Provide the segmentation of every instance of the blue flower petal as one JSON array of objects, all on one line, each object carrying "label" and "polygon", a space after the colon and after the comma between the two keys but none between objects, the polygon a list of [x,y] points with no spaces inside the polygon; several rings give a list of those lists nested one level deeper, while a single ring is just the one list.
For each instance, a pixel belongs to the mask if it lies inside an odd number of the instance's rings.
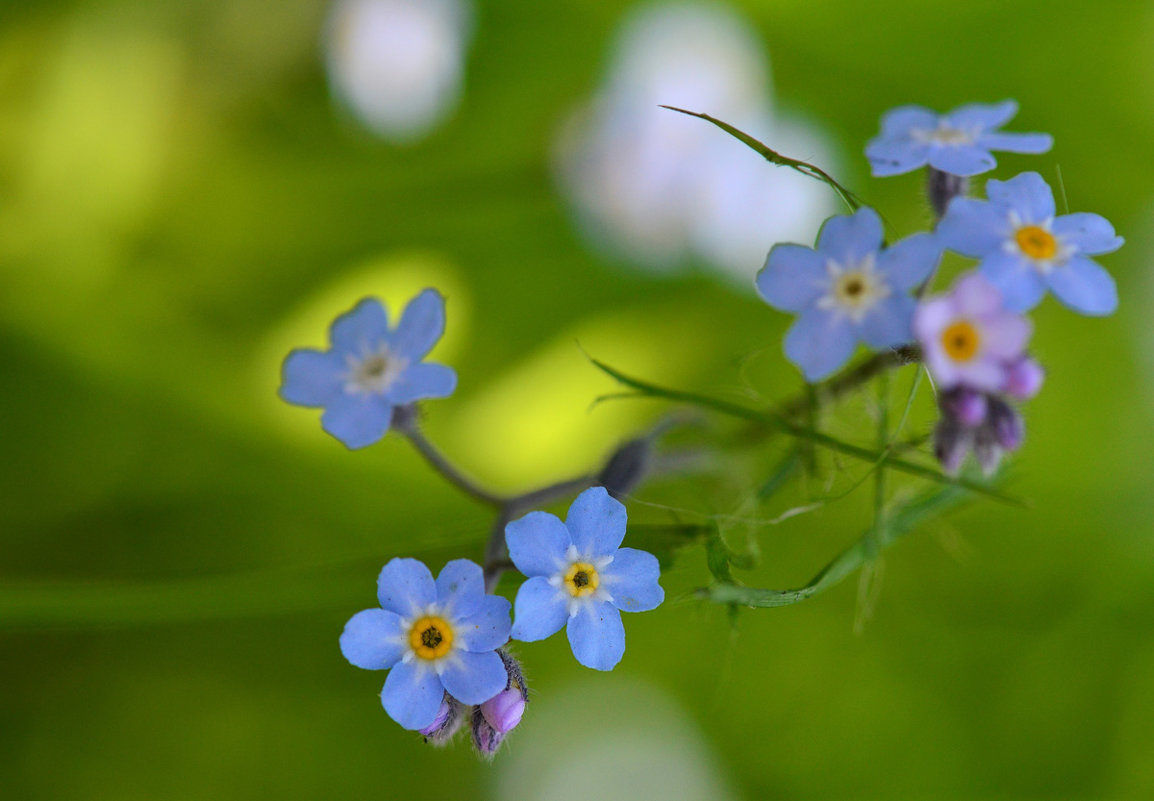
[{"label": "blue flower petal", "polygon": [[817,250],[836,261],[840,265],[856,264],[869,254],[876,253],[881,247],[884,237],[882,223],[877,213],[872,208],[864,207],[853,214],[835,216],[826,221],[819,234]]},{"label": "blue flower petal", "polygon": [[1053,194],[1049,186],[1037,172],[1025,172],[1005,182],[991,179],[986,185],[986,193],[990,201],[1016,211],[1024,224],[1035,224],[1044,222],[1054,217],[1055,209]]},{"label": "blue flower petal", "polygon": [[1077,251],[1090,255],[1098,255],[1112,252],[1124,245],[1124,239],[1116,235],[1112,224],[1102,216],[1091,213],[1073,213],[1054,218],[1052,231],[1064,241],[1076,247]]},{"label": "blue flower petal", "polygon": [[942,256],[942,245],[937,237],[928,233],[920,233],[911,236],[882,251],[878,258],[878,270],[885,275],[886,282],[893,288],[902,291],[906,291],[922,283],[936,268]]},{"label": "blue flower petal", "polygon": [[449,562],[442,568],[435,582],[438,607],[451,618],[468,616],[479,610],[486,597],[483,572],[480,566],[468,559],[457,559]]},{"label": "blue flower petal", "polygon": [[912,321],[917,302],[906,293],[892,294],[878,303],[865,317],[858,328],[858,335],[870,347],[877,349],[896,347],[913,341]]},{"label": "blue flower petal", "polygon": [[965,177],[977,175],[993,169],[996,165],[996,159],[986,150],[978,146],[970,145],[944,146],[932,148],[929,155],[929,164],[934,168],[942,172]]},{"label": "blue flower petal", "polygon": [[321,417],[322,428],[351,449],[363,448],[379,441],[389,429],[393,406],[380,395],[342,393],[330,402]]},{"label": "blue flower petal", "polygon": [[386,340],[388,333],[388,319],[386,310],[377,298],[364,298],[352,310],[341,315],[334,321],[330,329],[330,337],[334,350],[344,353],[363,355],[366,351],[375,349],[377,345]]},{"label": "blue flower petal", "polygon": [[1076,256],[1063,265],[1055,266],[1048,276],[1049,287],[1060,301],[1067,306],[1085,315],[1100,316],[1112,314],[1118,306],[1117,290],[1114,280],[1107,271],[1095,262],[1085,257]]},{"label": "blue flower petal", "polygon": [[999,128],[1010,120],[1018,113],[1018,103],[1011,98],[994,104],[985,104],[975,103],[962,106],[945,115],[946,125],[952,128],[965,131],[974,130],[990,130]]},{"label": "blue flower petal", "polygon": [[390,668],[401,659],[406,650],[405,633],[402,627],[401,617],[393,612],[382,609],[368,609],[357,613],[348,621],[340,637],[340,650],[349,662],[358,667],[373,670]]},{"label": "blue flower petal", "polygon": [[386,393],[387,401],[397,405],[404,405],[420,399],[449,397],[454,391],[457,384],[457,375],[453,369],[443,365],[431,363],[417,363],[409,366],[399,375],[389,387]]},{"label": "blue flower petal", "polygon": [[927,108],[914,105],[907,105],[892,109],[885,113],[881,120],[881,128],[882,136],[886,138],[904,136],[909,136],[913,130],[932,130],[937,128],[939,118],[935,112]]},{"label": "blue flower petal", "polygon": [[626,508],[620,502],[610,496],[604,487],[591,487],[580,494],[570,507],[565,523],[580,557],[595,557],[612,555],[619,547],[625,535],[627,522]]},{"label": "blue flower petal", "polygon": [[508,675],[501,657],[494,651],[475,653],[455,650],[442,669],[440,677],[446,691],[455,698],[465,704],[478,705],[489,700],[505,689],[508,683]]},{"label": "blue flower petal", "polygon": [[343,391],[344,378],[347,368],[343,360],[338,354],[307,349],[295,349],[287,356],[282,367],[282,384],[279,391],[280,397],[288,403],[309,407],[322,407],[327,405]]},{"label": "blue flower petal", "polygon": [[574,655],[579,663],[590,668],[606,671],[611,670],[620,662],[625,650],[625,634],[620,612],[608,602],[589,602],[582,605],[577,613],[568,621],[567,634]]},{"label": "blue flower petal", "polygon": [[846,362],[852,354],[856,343],[856,334],[848,319],[816,308],[811,308],[800,315],[785,337],[784,348],[787,357],[800,368],[808,381],[813,382],[829,375]]},{"label": "blue flower petal", "polygon": [[935,233],[944,247],[967,256],[978,258],[1001,249],[1003,244],[1012,234],[1005,210],[988,202],[969,198],[959,197],[951,201],[946,213],[939,223]]},{"label": "blue flower petal", "polygon": [[430,571],[421,561],[410,558],[393,558],[383,568],[378,579],[378,599],[382,607],[405,618],[414,617],[436,601],[437,589]]},{"label": "blue flower petal", "polygon": [[505,531],[506,541],[511,559],[519,571],[528,577],[555,575],[565,562],[566,552],[573,543],[568,528],[554,515],[540,511],[535,511],[507,524]]},{"label": "blue flower petal", "polygon": [[755,281],[758,292],[767,303],[780,310],[797,312],[813,303],[825,290],[829,282],[825,257],[810,248],[794,244],[778,244],[771,249],[766,264],[757,275]]},{"label": "blue flower petal", "polygon": [[444,688],[441,679],[428,663],[416,659],[409,662],[400,662],[391,669],[386,679],[381,695],[382,703],[388,715],[405,729],[418,730],[427,727],[436,719],[444,694]]},{"label": "blue flower petal", "polygon": [[1006,310],[1018,313],[1031,309],[1040,302],[1046,292],[1046,285],[1032,263],[1020,255],[1000,252],[996,252],[985,258],[979,265],[979,270],[1001,293]]},{"label": "blue flower petal", "polygon": [[489,595],[467,616],[462,617],[453,623],[454,633],[459,639],[458,644],[461,649],[471,652],[483,652],[493,650],[505,644],[509,640],[511,629],[511,621],[510,617],[511,605],[508,599],[493,595]]},{"label": "blue flower petal", "polygon": [[559,631],[569,618],[566,595],[563,590],[550,584],[548,579],[542,576],[527,579],[519,588],[514,605],[514,621],[511,632],[512,638],[520,641],[531,642],[544,639]]},{"label": "blue flower petal", "polygon": [[658,582],[660,571],[658,560],[648,552],[631,548],[620,548],[614,556],[612,562],[601,571],[602,582],[611,596],[613,605],[625,612],[639,612],[652,610],[664,601],[664,592]]},{"label": "blue flower petal", "polygon": [[976,142],[977,146],[985,149],[1027,154],[1041,154],[1049,151],[1053,145],[1053,138],[1050,134],[1040,133],[987,133],[980,136]]},{"label": "blue flower petal", "polygon": [[871,174],[876,177],[888,177],[909,172],[926,165],[929,158],[930,148],[929,144],[911,141],[907,139],[889,138],[879,138],[871,141],[867,146],[865,152],[871,166]]},{"label": "blue flower petal", "polygon": [[440,293],[433,289],[425,289],[412,300],[404,310],[396,329],[388,338],[393,352],[414,362],[424,358],[443,334],[445,326],[445,307],[444,300]]}]

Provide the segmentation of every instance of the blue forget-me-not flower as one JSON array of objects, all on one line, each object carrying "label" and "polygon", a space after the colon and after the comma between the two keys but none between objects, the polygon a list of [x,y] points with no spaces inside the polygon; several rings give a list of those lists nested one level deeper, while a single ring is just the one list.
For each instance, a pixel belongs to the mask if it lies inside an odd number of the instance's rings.
[{"label": "blue forget-me-not flower", "polygon": [[434,289],[425,289],[408,304],[395,328],[390,329],[386,310],[379,300],[368,297],[335,320],[330,330],[330,350],[296,349],[284,361],[280,397],[291,404],[325,408],[321,418],[323,428],[350,448],[361,448],[379,441],[389,429],[394,408],[420,399],[449,397],[455,389],[457,378],[453,368],[421,361],[443,334],[445,323],[444,298]]},{"label": "blue forget-me-not flower", "polygon": [[942,249],[932,234],[915,234],[883,250],[883,228],[878,214],[866,207],[853,214],[831,217],[821,229],[816,250],[796,244],[779,244],[773,247],[755,282],[759,293],[766,302],[780,310],[798,313],[798,318],[787,334],[784,345],[787,357],[802,369],[807,380],[813,382],[829,375],[848,360],[859,340],[876,349],[892,347],[912,341],[911,323],[916,303],[907,292],[925,280],[937,266]]},{"label": "blue forget-me-not flower", "polygon": [[904,106],[889,110],[881,120],[881,134],[867,144],[866,153],[874,176],[883,177],[902,174],[927,165],[939,171],[965,177],[987,172],[997,166],[991,150],[1035,154],[1047,152],[1054,142],[1048,133],[1007,133],[997,130],[1017,114],[1018,104],[1011,99],[994,104],[968,104],[940,116],[932,110],[918,106]]},{"label": "blue forget-me-not flower", "polygon": [[442,713],[446,693],[465,705],[481,705],[506,689],[508,678],[504,662],[496,650],[508,641],[511,630],[509,600],[485,594],[482,568],[467,559],[449,561],[435,580],[426,566],[416,559],[394,558],[385,565],[378,579],[378,597],[382,608],[361,610],[348,621],[339,641],[342,653],[355,667],[390,670],[380,696],[386,712],[405,729],[422,730],[432,726]]},{"label": "blue forget-me-not flower", "polygon": [[1020,312],[1038,305],[1048,288],[1065,305],[1086,315],[1108,315],[1116,309],[1118,301],[1114,279],[1089,256],[1113,252],[1122,246],[1125,240],[1115,234],[1112,224],[1098,214],[1076,213],[1056,216],[1052,190],[1039,174],[1027,171],[1007,181],[989,180],[986,185],[987,201],[968,198],[955,198],[936,231],[944,247],[980,260],[979,271],[1001,291],[1007,309]]},{"label": "blue forget-me-not flower", "polygon": [[599,670],[611,670],[621,660],[626,645],[620,611],[637,612],[655,609],[665,598],[659,583],[659,564],[650,552],[619,547],[625,535],[627,518],[625,507],[600,486],[583,491],[573,502],[564,523],[552,514],[536,511],[508,524],[505,531],[511,561],[529,579],[519,588],[514,605],[515,615],[512,638],[523,641],[535,641],[547,638],[565,626],[573,654],[582,665]]}]

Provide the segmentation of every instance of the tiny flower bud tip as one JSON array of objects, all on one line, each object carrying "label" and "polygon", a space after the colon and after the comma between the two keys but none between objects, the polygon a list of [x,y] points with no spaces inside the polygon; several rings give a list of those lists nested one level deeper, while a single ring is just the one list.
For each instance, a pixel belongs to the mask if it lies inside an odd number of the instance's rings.
[{"label": "tiny flower bud tip", "polygon": [[493,729],[502,734],[506,734],[518,725],[524,713],[526,704],[521,691],[515,688],[509,688],[481,705],[481,711],[485,719]]},{"label": "tiny flower bud tip", "polygon": [[1035,396],[1040,390],[1043,383],[1045,374],[1043,368],[1034,360],[1027,357],[1018,361],[1009,368],[1006,381],[1005,391],[1013,397],[1019,400],[1026,400]]},{"label": "tiny flower bud tip", "polygon": [[1020,414],[1010,406],[999,400],[995,399],[991,402],[990,411],[990,424],[995,439],[1000,447],[1008,451],[1013,451],[1020,447],[1024,439],[1024,421]]}]

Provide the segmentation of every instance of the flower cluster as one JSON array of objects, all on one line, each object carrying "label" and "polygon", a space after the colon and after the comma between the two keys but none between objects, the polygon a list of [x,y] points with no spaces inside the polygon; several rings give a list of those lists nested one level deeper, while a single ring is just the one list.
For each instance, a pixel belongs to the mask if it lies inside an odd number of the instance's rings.
[{"label": "flower cluster", "polygon": [[[385,710],[397,723],[435,744],[445,744],[466,727],[479,754],[490,757],[522,719],[530,699],[522,666],[509,652],[509,641],[536,642],[564,630],[577,662],[601,672],[616,668],[626,651],[622,612],[651,611],[664,602],[659,562],[653,554],[623,545],[628,513],[618,498],[638,483],[650,465],[652,435],[626,442],[600,470],[513,498],[488,492],[457,471],[418,431],[416,401],[452,395],[457,377],[451,367],[423,362],[445,329],[444,299],[428,288],[409,303],[394,328],[380,300],[366,299],[332,323],[330,350],[293,350],[284,362],[280,397],[293,404],[323,408],[322,428],[352,449],[371,445],[393,428],[410,440],[435,469],[461,490],[498,511],[484,566],[462,558],[447,563],[436,578],[420,560],[395,557],[384,566],[378,579],[378,607],[353,614],[340,637],[341,652],[355,667],[388,671],[380,697]],[[1025,425],[1016,405],[1038,394],[1045,372],[1027,349],[1034,327],[1025,314],[1051,292],[1061,304],[1084,315],[1110,315],[1119,304],[1114,280],[1092,257],[1112,252],[1124,243],[1107,220],[1093,213],[1056,214],[1053,191],[1035,171],[986,183],[986,199],[967,197],[969,177],[996,166],[990,150],[1040,154],[1052,146],[1049,135],[1000,133],[1018,107],[1009,100],[992,106],[968,105],[942,116],[918,107],[902,107],[883,116],[881,135],[866,148],[875,175],[893,175],[925,166],[936,226],[887,245],[880,215],[866,206],[826,221],[813,248],[795,244],[775,245],[754,283],[768,305],[798,315],[784,339],[785,354],[811,383],[827,378],[849,361],[858,345],[921,359],[933,381],[940,415],[933,435],[935,454],[947,472],[957,472],[971,453],[987,474],[1023,442]],[[946,250],[976,260],[976,267],[957,277],[947,294],[926,296]],[[493,592],[509,566],[525,575],[513,602]],[[525,511],[579,491],[564,520],[544,511]],[[734,608],[740,587],[709,556],[710,570],[732,592],[723,601]],[[845,384],[870,372],[854,368],[832,384]],[[939,481],[974,486],[930,471]],[[842,452],[863,453],[857,446],[843,445]]]},{"label": "flower cluster", "polygon": [[510,638],[526,642],[544,639],[566,625],[573,653],[583,666],[610,671],[622,658],[626,644],[620,613],[654,610],[664,600],[656,558],[644,551],[619,547],[625,535],[626,509],[601,487],[592,487],[576,498],[564,523],[546,512],[532,512],[507,526],[506,534],[513,563],[529,577],[517,593],[515,619],[511,624],[509,600],[485,593],[482,567],[464,558],[447,563],[435,581],[427,567],[417,560],[395,558],[384,566],[378,581],[379,609],[362,610],[349,620],[339,641],[343,655],[358,668],[390,670],[380,697],[386,711],[400,726],[417,731],[435,744],[447,743],[467,718],[477,751],[490,756],[520,720],[530,697],[520,664],[504,649]]},{"label": "flower cluster", "polygon": [[[935,433],[936,452],[944,467],[955,472],[971,450],[987,472],[994,470],[1003,452],[1020,446],[1024,429],[1020,415],[1006,400],[1027,400],[1041,389],[1043,369],[1024,351],[1033,327],[1021,314],[1035,307],[1049,290],[1066,307],[1086,315],[1108,315],[1118,307],[1114,279],[1090,257],[1113,252],[1124,243],[1105,218],[1091,213],[1056,214],[1053,192],[1039,174],[1027,171],[1007,181],[988,180],[986,201],[965,196],[968,178],[996,166],[991,150],[1041,154],[1053,145],[1050,135],[1005,133],[998,130],[1016,114],[1017,103],[1006,101],[992,105],[969,104],[942,116],[917,106],[900,107],[883,115],[881,133],[865,150],[875,176],[897,175],[924,166],[930,171],[929,194],[940,220],[933,231],[916,234],[886,247],[879,215],[868,207],[826,221],[814,249],[790,243],[774,246],[756,280],[757,291],[770,306],[799,315],[783,342],[785,353],[811,383],[829,376],[849,360],[859,342],[876,351],[917,342],[938,388],[942,419]],[[924,299],[922,295],[946,250],[978,260],[976,272],[962,276],[948,296]]]}]

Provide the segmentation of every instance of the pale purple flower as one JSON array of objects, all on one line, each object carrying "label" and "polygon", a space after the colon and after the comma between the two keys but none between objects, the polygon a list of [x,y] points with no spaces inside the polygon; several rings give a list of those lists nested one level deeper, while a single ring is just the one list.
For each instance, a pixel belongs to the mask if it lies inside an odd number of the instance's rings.
[{"label": "pale purple flower", "polygon": [[913,328],[923,349],[925,362],[939,389],[946,390],[959,386],[982,392],[1002,392],[1008,384],[1010,367],[1021,360],[1032,331],[1030,320],[1004,309],[1000,292],[978,273],[968,273],[957,280],[949,294],[928,299],[919,305],[914,315]]}]

